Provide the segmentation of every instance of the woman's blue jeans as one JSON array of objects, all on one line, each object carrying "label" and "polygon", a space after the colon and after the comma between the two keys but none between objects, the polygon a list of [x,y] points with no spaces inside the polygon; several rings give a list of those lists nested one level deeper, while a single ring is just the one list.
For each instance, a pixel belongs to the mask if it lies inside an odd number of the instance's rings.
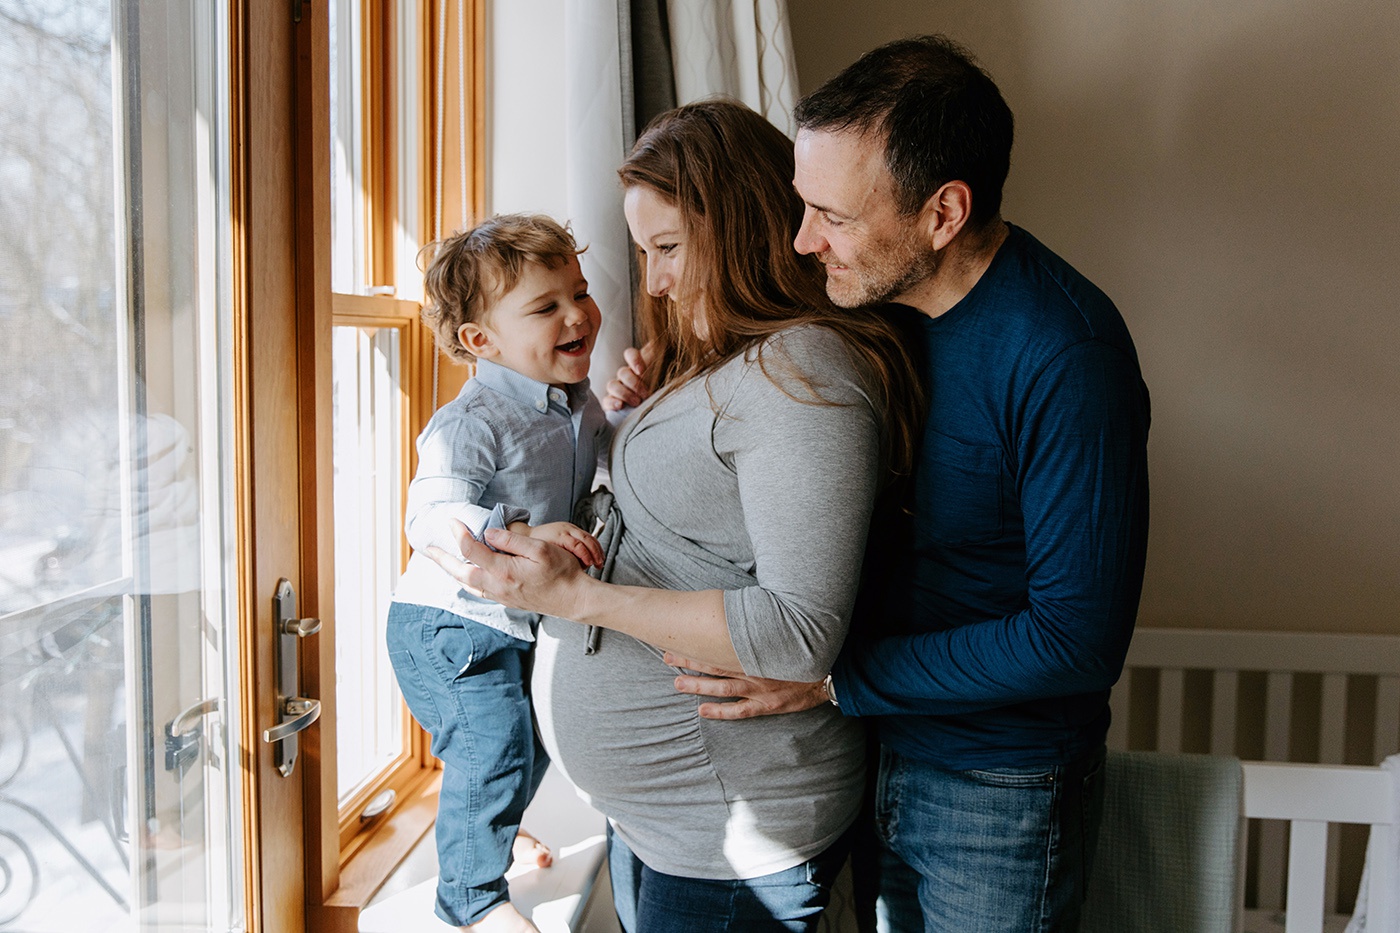
[{"label": "woman's blue jeans", "polygon": [[1103,806],[1103,749],[1067,765],[991,769],[950,772],[882,748],[875,799],[875,832],[878,854],[870,859],[878,869],[877,927],[883,933],[1065,933],[1077,930]]},{"label": "woman's blue jeans", "polygon": [[793,868],[752,879],[734,880],[693,879],[665,874],[648,868],[609,827],[608,834],[609,865],[614,903],[624,933],[769,933],[814,933],[830,897],[832,887],[850,849],[851,831],[818,856]]},{"label": "woman's blue jeans", "polygon": [[443,610],[398,602],[390,604],[387,638],[389,656],[410,711],[432,737],[431,752],[444,763],[436,830],[439,871],[436,912],[447,923],[458,926],[476,923],[510,897],[504,876],[520,821],[548,766],[548,758],[535,736],[528,689],[532,644]]}]

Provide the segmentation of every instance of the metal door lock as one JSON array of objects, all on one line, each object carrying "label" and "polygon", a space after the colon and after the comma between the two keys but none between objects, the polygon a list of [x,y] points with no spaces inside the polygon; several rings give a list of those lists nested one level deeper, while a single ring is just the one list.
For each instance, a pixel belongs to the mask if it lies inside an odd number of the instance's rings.
[{"label": "metal door lock", "polygon": [[289,776],[293,773],[298,753],[298,734],[317,721],[321,712],[320,700],[301,696],[299,682],[299,640],[320,631],[320,619],[296,617],[296,592],[286,578],[279,580],[274,596],[274,630],[276,634],[277,701],[278,723],[263,731],[263,741],[274,745],[274,762],[282,776]]},{"label": "metal door lock", "polygon": [[172,723],[166,725],[164,749],[164,767],[167,772],[176,772],[182,778],[199,756],[203,734],[202,724],[196,724],[192,730],[176,734],[171,731]]},{"label": "metal door lock", "polygon": [[165,771],[176,772],[182,778],[199,756],[204,744],[203,717],[221,712],[221,701],[217,698],[200,700],[183,710],[165,726],[164,759]]}]

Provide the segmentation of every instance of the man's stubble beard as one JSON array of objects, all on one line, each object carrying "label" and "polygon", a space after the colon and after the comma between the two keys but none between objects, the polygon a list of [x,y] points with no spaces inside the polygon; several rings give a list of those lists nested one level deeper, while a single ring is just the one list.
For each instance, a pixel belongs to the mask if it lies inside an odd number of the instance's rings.
[{"label": "man's stubble beard", "polygon": [[905,240],[899,239],[900,249],[888,251],[867,250],[868,259],[862,256],[860,266],[846,266],[855,279],[853,287],[837,288],[831,276],[827,277],[827,295],[837,307],[852,309],[889,303],[935,275],[941,263],[940,254],[931,249],[921,249]]}]

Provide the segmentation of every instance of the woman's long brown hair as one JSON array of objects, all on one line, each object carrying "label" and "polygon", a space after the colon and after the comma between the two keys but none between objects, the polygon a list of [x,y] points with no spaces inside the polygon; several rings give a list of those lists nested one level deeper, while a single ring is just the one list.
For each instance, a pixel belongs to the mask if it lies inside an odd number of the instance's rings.
[{"label": "woman's long brown hair", "polygon": [[[624,187],[647,186],[678,208],[685,226],[687,258],[683,294],[699,297],[707,325],[698,333],[691,320],[698,308],[682,308],[668,298],[656,299],[646,293],[645,255],[638,256],[642,267],[639,301],[641,342],[654,341],[655,355],[646,375],[653,389],[664,391],[711,370],[781,330],[804,323],[828,328],[840,335],[866,377],[866,387],[885,419],[883,460],[895,474],[909,471],[917,438],[920,394],[912,363],[893,327],[875,310],[846,310],[835,307],[825,293],[825,272],[815,256],[798,254],[793,247],[805,207],[793,189],[794,161],[792,143],[766,119],[737,101],[712,99],[679,107],[656,117],[643,132],[619,171]],[[808,373],[804,380],[815,404],[823,404],[818,386]]]}]

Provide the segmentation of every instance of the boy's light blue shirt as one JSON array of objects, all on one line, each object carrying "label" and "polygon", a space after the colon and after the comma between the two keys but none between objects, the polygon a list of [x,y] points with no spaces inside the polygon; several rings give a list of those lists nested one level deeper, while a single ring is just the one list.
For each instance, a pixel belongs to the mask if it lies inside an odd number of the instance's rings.
[{"label": "boy's light blue shirt", "polygon": [[475,376],[468,380],[457,397],[435,413],[416,442],[420,461],[408,493],[405,528],[414,552],[394,594],[395,601],[440,608],[525,640],[533,640],[538,615],[475,597],[422,552],[431,544],[457,554],[460,546],[449,528],[452,517],[462,521],[478,539],[486,529],[524,520],[533,525],[570,520],[575,502],[590,490],[600,459],[606,456],[612,431],[597,400],[589,390],[588,379],[560,390],[487,360],[478,360]]}]

